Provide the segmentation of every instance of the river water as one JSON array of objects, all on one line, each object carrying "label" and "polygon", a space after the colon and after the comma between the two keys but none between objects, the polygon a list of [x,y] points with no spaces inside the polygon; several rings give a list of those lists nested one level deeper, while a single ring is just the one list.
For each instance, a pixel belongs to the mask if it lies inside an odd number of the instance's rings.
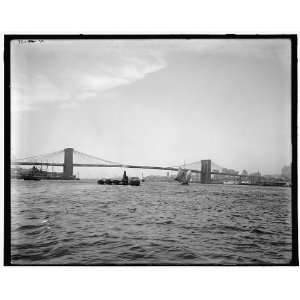
[{"label": "river water", "polygon": [[96,180],[88,181],[27,181],[17,180],[12,182],[11,217],[11,264],[121,264],[181,264],[185,265],[202,264],[236,265],[243,264],[287,264],[291,259],[292,246],[291,237],[291,188],[226,185],[203,185],[194,183],[187,186],[180,185],[176,182],[144,182],[140,187],[126,186],[113,186],[97,185]]}]

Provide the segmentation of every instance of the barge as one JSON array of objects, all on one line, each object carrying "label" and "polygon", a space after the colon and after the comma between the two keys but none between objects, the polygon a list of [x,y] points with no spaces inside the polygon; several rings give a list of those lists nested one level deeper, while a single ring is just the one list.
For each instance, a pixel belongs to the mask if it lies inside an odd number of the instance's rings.
[{"label": "barge", "polygon": [[140,186],[141,181],[138,177],[134,177],[128,178],[127,174],[126,176],[126,171],[124,171],[123,177],[121,180],[117,179],[104,179],[106,178],[100,179],[96,182],[101,185],[127,185],[136,186]]}]

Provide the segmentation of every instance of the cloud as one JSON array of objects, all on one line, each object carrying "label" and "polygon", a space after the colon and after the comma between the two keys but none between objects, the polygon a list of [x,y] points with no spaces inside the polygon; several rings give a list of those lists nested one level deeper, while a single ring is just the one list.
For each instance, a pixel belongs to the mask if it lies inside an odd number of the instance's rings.
[{"label": "cloud", "polygon": [[286,63],[289,59],[289,44],[287,40],[229,40],[223,39],[207,40],[203,39],[177,40],[172,40],[88,40],[74,41],[70,40],[54,41],[46,41],[42,43],[18,44],[13,42],[12,55],[12,110],[20,110],[41,109],[47,105],[55,102],[57,107],[64,108],[74,107],[82,102],[124,85],[129,85],[144,78],[149,74],[157,72],[162,69],[167,67],[167,57],[169,53],[178,51],[185,55],[192,53],[200,55],[219,55],[223,56],[230,55],[247,57],[252,56],[264,59],[278,59],[289,68]]},{"label": "cloud", "polygon": [[68,91],[59,89],[44,75],[33,75],[17,74],[12,76],[11,93],[11,102],[13,111],[31,110],[35,110],[44,105],[50,102],[54,102],[58,99],[63,102],[67,100],[69,96]]},{"label": "cloud", "polygon": [[90,48],[81,43],[80,49],[76,49],[76,44],[63,46],[62,43],[55,49],[52,45],[34,48],[32,47],[23,49],[18,45],[14,45],[19,48],[14,50],[12,60],[12,108],[14,111],[35,109],[41,108],[47,104],[55,102],[61,108],[68,108],[76,106],[76,102],[80,102],[117,87],[130,84],[142,79],[149,74],[160,70],[166,67],[166,62],[159,54],[147,51],[132,51],[135,49],[126,49],[123,53],[119,47],[113,49],[114,51],[108,52],[105,47]]}]

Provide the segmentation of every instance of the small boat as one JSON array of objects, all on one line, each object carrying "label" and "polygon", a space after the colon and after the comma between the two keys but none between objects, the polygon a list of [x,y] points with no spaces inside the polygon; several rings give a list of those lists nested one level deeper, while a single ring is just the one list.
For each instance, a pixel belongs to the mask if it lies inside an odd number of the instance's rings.
[{"label": "small boat", "polygon": [[105,184],[105,179],[101,179],[96,182],[99,184]]},{"label": "small boat", "polygon": [[23,175],[23,179],[26,180],[40,181],[41,179],[41,177],[34,175],[29,174],[27,175]]},{"label": "small boat", "polygon": [[140,179],[137,177],[132,177],[131,179],[130,177],[129,184],[130,185],[135,186],[139,186],[140,184]]},{"label": "small boat", "polygon": [[249,185],[252,183],[249,181],[242,181],[241,180],[240,185]]},{"label": "small boat", "polygon": [[235,181],[231,180],[227,181],[224,181],[224,185],[234,185],[235,183]]}]

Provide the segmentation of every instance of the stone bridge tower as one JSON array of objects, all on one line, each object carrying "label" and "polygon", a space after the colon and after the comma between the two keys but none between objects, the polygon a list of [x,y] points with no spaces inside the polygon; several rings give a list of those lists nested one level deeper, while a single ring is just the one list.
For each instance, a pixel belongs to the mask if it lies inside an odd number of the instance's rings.
[{"label": "stone bridge tower", "polygon": [[74,149],[72,148],[67,148],[65,149],[64,150],[64,160],[63,175],[64,179],[73,179],[73,153]]},{"label": "stone bridge tower", "polygon": [[212,183],[211,182],[211,160],[201,160],[201,183],[206,184]]}]

